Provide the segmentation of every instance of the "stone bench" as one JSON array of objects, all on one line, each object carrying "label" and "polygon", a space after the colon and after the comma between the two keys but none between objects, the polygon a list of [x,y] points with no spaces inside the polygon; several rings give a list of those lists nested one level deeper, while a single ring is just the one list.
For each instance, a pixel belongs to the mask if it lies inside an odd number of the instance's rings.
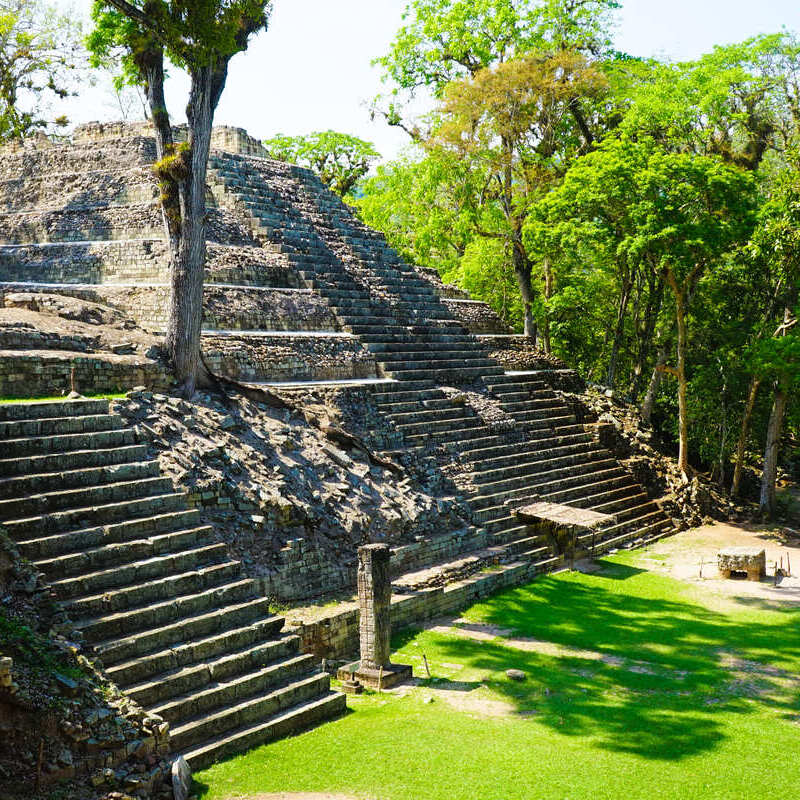
[{"label": "stone bench", "polygon": [[723,578],[728,579],[735,573],[746,573],[749,581],[759,581],[766,576],[766,550],[752,547],[731,547],[719,551],[717,558],[719,572]]}]

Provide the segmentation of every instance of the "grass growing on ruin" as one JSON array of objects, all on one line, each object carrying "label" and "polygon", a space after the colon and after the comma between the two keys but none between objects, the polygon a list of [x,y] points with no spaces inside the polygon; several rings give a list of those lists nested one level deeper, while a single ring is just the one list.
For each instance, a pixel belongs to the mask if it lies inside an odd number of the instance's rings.
[{"label": "grass growing on ruin", "polygon": [[[696,601],[689,585],[642,570],[640,556],[627,554],[605,561],[600,573],[552,575],[477,605],[467,612],[459,630],[401,632],[396,639],[397,660],[413,663],[417,675],[423,674],[422,653],[426,655],[434,677],[403,696],[374,694],[350,700],[351,714],[298,737],[278,742],[213,767],[197,776],[201,797],[210,800],[267,792],[329,792],[374,800],[502,800],[542,798],[716,798],[728,800],[758,796],[794,796],[800,776],[800,609],[777,607],[752,598],[722,612]],[[528,673],[525,682],[508,680],[504,670],[513,667]]]},{"label": "grass growing on ruin", "polygon": [[[0,397],[0,404],[19,403],[52,402],[61,402],[68,399],[64,396],[42,396],[38,397]],[[82,397],[89,400],[96,399],[121,399],[126,397],[126,393],[106,393],[104,394],[93,394],[83,395]]]}]

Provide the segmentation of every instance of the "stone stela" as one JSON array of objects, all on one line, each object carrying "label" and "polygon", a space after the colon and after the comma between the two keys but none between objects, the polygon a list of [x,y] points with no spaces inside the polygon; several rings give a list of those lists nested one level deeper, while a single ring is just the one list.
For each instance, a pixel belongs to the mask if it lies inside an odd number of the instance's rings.
[{"label": "stone stela", "polygon": [[390,639],[391,631],[390,608],[391,603],[390,548],[383,544],[370,544],[358,548],[358,564],[357,581],[360,617],[359,629],[360,639],[360,660],[339,670],[339,679],[343,681],[345,691],[358,692],[363,685],[379,689],[388,688],[411,678],[412,670],[410,666],[390,663]]}]

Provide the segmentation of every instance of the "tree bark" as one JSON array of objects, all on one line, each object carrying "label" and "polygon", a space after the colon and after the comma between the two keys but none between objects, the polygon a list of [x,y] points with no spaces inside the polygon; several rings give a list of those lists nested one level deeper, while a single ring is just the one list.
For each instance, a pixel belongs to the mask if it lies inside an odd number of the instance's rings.
[{"label": "tree bark", "polygon": [[775,394],[767,431],[760,495],[760,512],[769,517],[773,517],[776,506],[776,483],[778,458],[787,398],[783,385],[779,381],[775,388]]},{"label": "tree bark", "polygon": [[193,72],[189,103],[187,108],[188,130],[188,152],[184,159],[189,172],[180,183],[181,229],[177,255],[172,268],[166,347],[183,396],[190,399],[198,385],[208,385],[208,378],[200,357],[204,269],[206,260],[206,178],[213,118],[212,95],[212,68],[203,67]]},{"label": "tree bark", "polygon": [[606,378],[607,385],[612,388],[614,387],[618,357],[624,332],[624,326],[627,309],[630,298],[632,285],[630,281],[626,280],[623,284],[622,291],[619,302],[617,316],[615,324],[611,350]]},{"label": "tree bark", "polygon": [[515,239],[512,245],[512,258],[515,274],[522,298],[524,311],[524,334],[535,341],[537,337],[537,326],[533,314],[533,304],[535,297],[531,279],[532,268],[521,240]]},{"label": "tree bark", "polygon": [[630,393],[633,403],[637,402],[642,390],[642,386],[646,365],[649,359],[657,324],[663,301],[663,285],[660,281],[656,282],[652,276],[649,280],[648,293],[644,324],[637,330],[638,336],[637,359],[634,368],[634,374],[630,386]]},{"label": "tree bark", "polygon": [[[543,263],[544,283],[544,296],[547,301],[551,298],[554,290],[554,278],[551,261],[546,256]],[[550,355],[552,351],[551,343],[549,311],[545,310],[544,316],[542,322],[542,335],[543,349],[546,354]]]},{"label": "tree bark", "polygon": [[[688,340],[688,332],[686,314],[686,307],[687,293],[683,286],[679,285],[676,277],[670,268],[666,270],[666,278],[674,294],[677,331],[677,367],[672,371],[678,384],[679,428],[679,446],[678,465],[686,481],[689,477],[688,442],[688,416],[686,362],[686,355]],[[690,282],[700,273],[697,267],[690,278]]]},{"label": "tree bark", "polygon": [[665,342],[658,351],[657,361],[652,373],[650,381],[640,411],[643,421],[650,423],[656,396],[660,387],[664,372],[669,345]]},{"label": "tree bark", "polygon": [[740,490],[741,478],[743,469],[744,455],[749,434],[749,430],[757,396],[760,385],[760,381],[757,377],[753,376],[751,380],[737,446],[735,465],[730,494],[732,498],[738,497]]}]

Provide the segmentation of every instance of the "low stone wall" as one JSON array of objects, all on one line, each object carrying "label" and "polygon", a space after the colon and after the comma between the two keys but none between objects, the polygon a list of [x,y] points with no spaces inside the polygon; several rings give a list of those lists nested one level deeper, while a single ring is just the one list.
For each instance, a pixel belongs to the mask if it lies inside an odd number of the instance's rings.
[{"label": "low stone wall", "polygon": [[[428,620],[463,610],[479,600],[503,589],[525,584],[540,574],[541,568],[528,562],[496,567],[493,571],[483,572],[447,586],[420,590],[410,595],[393,595],[391,607],[391,623],[394,630],[421,624]],[[342,605],[341,609],[312,622],[293,621],[291,611],[287,616],[287,631],[300,635],[302,652],[310,653],[320,658],[337,659],[347,658],[357,653],[359,645],[359,612],[356,603]]]},{"label": "low stone wall", "polygon": [[487,303],[476,301],[444,298],[443,302],[451,313],[471,332],[478,334],[505,334],[509,333],[509,328]]},{"label": "low stone wall", "polygon": [[[268,575],[257,578],[263,595],[285,602],[307,599],[354,588],[356,579],[356,562],[344,563],[331,558],[331,554],[309,546],[303,538],[292,539],[278,554],[278,562],[270,571]],[[463,529],[433,537],[419,537],[419,541],[409,544],[392,547],[391,571],[395,577],[409,571],[426,567],[436,563],[454,559],[467,552],[488,546],[488,535],[483,529],[477,530]]]},{"label": "low stone wall", "polygon": [[0,350],[0,396],[15,397],[57,396],[68,393],[71,389],[73,374],[75,387],[82,394],[120,393],[138,385],[166,389],[172,385],[172,379],[159,363],[137,356],[94,355],[47,351],[31,351],[19,352]]},{"label": "low stone wall", "polygon": [[0,147],[0,180],[38,174],[51,176],[78,173],[88,175],[99,172],[117,172],[124,169],[149,165],[155,161],[155,142],[153,138],[130,135],[104,138],[102,148],[90,137],[80,137],[80,127],[75,134],[73,145],[66,147],[49,141],[45,147],[39,140],[26,142],[22,147]]},{"label": "low stone wall", "polygon": [[168,259],[165,242],[153,240],[128,240],[129,241],[93,242],[15,246],[0,249],[0,279],[4,282],[79,283],[130,282],[163,282],[167,274]]},{"label": "low stone wall", "polygon": [[552,388],[562,391],[581,393],[585,388],[585,381],[576,371],[571,369],[558,357],[546,354],[535,346],[529,338],[520,336],[491,336],[484,340],[491,349],[490,356],[501,364],[508,371],[539,371],[541,380],[550,384]]},{"label": "low stone wall", "polygon": [[376,377],[376,366],[374,356],[363,348],[356,338],[325,336],[230,336],[203,336],[203,352],[210,367],[225,376],[241,380],[252,381],[330,380]]},{"label": "low stone wall", "polygon": [[137,166],[132,168],[101,171],[97,168],[91,172],[57,173],[47,171],[19,175],[0,180],[0,211],[11,212],[24,212],[47,209],[75,209],[119,206],[129,204],[154,202],[159,196],[159,190],[149,166]]},{"label": "low stone wall", "polygon": [[163,225],[160,202],[88,209],[64,209],[16,214],[0,214],[0,244],[50,243],[55,242],[80,242],[101,240],[141,239],[158,239],[163,237]]}]

